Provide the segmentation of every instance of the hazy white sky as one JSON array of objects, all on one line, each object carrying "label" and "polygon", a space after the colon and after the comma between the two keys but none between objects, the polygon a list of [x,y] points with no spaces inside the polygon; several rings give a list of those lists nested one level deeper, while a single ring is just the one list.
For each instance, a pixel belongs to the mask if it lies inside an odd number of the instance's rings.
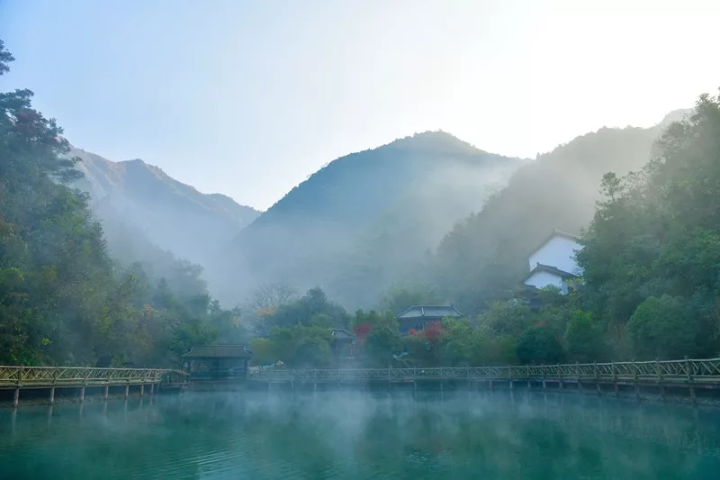
[{"label": "hazy white sky", "polygon": [[0,78],[0,91],[23,86],[35,90],[38,109],[58,119],[72,144],[114,160],[141,158],[202,191],[225,193],[243,204],[265,209],[328,161],[351,152],[370,148],[416,132],[441,128],[485,150],[502,154],[532,157],[584,133],[605,126],[650,126],[671,110],[691,106],[700,92],[716,92],[720,84],[720,64],[717,60],[720,1],[610,0],[494,0],[296,0],[241,1],[141,0],[0,0],[0,36],[17,59],[10,74]]}]

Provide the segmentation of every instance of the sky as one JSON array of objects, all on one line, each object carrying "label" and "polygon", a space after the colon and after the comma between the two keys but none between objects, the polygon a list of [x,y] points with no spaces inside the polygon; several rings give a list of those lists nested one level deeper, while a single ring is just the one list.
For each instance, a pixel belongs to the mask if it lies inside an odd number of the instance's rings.
[{"label": "sky", "polygon": [[716,93],[720,83],[720,64],[717,60],[717,26],[720,19],[720,2],[695,0],[524,0],[211,0],[202,2],[194,0],[0,0],[0,36],[17,59],[8,75],[0,77],[0,91],[25,87],[35,91],[35,105],[44,115],[56,118],[72,144],[115,161],[140,158],[205,193],[225,193],[240,203],[264,210],[332,159],[423,131],[442,129],[489,152],[531,158],[573,138],[602,127],[652,126],[671,110],[690,107],[701,92]]}]

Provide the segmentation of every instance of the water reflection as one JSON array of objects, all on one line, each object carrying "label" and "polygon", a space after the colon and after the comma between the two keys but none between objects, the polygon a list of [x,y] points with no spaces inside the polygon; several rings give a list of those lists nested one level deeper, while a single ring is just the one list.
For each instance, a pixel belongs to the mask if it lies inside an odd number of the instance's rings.
[{"label": "water reflection", "polygon": [[161,397],[0,411],[0,471],[10,478],[94,478],[123,479],[127,478],[268,479],[286,478],[331,479],[397,478],[402,479],[554,479],[558,478],[625,479],[720,479],[720,411],[634,403],[611,399],[524,391],[483,393],[446,391],[431,393],[419,392],[406,394],[313,392],[240,394],[187,394],[177,397]]}]

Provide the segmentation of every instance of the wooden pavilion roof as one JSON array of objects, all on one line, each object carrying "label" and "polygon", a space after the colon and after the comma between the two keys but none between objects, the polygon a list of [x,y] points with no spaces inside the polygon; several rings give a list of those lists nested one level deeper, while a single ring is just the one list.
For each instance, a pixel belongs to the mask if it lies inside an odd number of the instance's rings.
[{"label": "wooden pavilion roof", "polygon": [[193,346],[190,351],[182,355],[183,358],[251,358],[251,352],[247,350],[246,345],[206,345],[204,346]]}]

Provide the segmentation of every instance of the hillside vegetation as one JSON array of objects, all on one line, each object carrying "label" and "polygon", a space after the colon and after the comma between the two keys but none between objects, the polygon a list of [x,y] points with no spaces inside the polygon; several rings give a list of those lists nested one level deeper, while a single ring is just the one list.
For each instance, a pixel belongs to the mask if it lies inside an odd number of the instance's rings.
[{"label": "hillside vegetation", "polygon": [[333,161],[294,189],[240,233],[229,251],[223,251],[218,263],[225,267],[217,283],[227,288],[222,297],[232,302],[242,299],[253,287],[266,282],[283,281],[302,289],[321,286],[347,307],[366,306],[377,301],[381,292],[393,282],[409,278],[453,223],[481,207],[485,199],[494,191],[499,190],[522,161],[484,152],[443,132],[427,132],[393,142],[379,148],[349,155]]},{"label": "hillside vegetation", "polygon": [[[138,160],[115,162],[77,148],[71,148],[67,155],[79,159],[76,166],[84,175],[72,185],[90,194],[91,204],[96,215],[108,230],[118,230],[114,224],[133,225],[136,232],[146,236],[148,240],[164,250],[168,250],[180,257],[204,264],[212,258],[211,253],[226,246],[242,229],[253,221],[260,213],[249,207],[239,205],[227,196],[216,194],[202,194],[195,189],[172,178],[159,168]],[[136,260],[129,257],[123,257],[121,252],[112,251],[114,255],[128,261]],[[110,234],[111,248],[115,244]]]},{"label": "hillside vegetation", "polygon": [[577,138],[549,153],[541,155],[533,162],[517,170],[510,179],[507,187],[491,197],[480,211],[459,222],[439,244],[431,273],[425,280],[436,286],[443,295],[451,298],[466,311],[479,312],[488,300],[507,298],[516,290],[528,272],[527,257],[554,229],[578,233],[588,226],[595,212],[596,202],[603,197],[600,190],[602,175],[609,171],[624,174],[640,168],[649,160],[653,144],[662,130],[661,125],[650,129],[634,128],[615,129],[604,128]]},{"label": "hillside vegetation", "polygon": [[[494,250],[478,258],[486,269],[477,272],[477,278],[487,278],[484,285],[455,284],[474,301],[495,297],[477,313],[462,319],[448,318],[417,333],[400,338],[393,310],[409,303],[423,303],[434,295],[432,291],[394,290],[386,299],[384,312],[358,312],[349,320],[363,343],[356,361],[372,368],[385,365],[450,366],[522,364],[669,359],[716,357],[720,355],[720,132],[720,98],[702,94],[691,117],[668,126],[650,152],[651,137],[658,132],[634,129],[603,131],[580,138],[517,173],[509,187],[487,204],[483,211],[455,230],[490,243]],[[522,235],[522,227],[511,222],[522,218],[539,232],[544,224],[531,222],[532,215],[541,215],[545,222],[568,222],[563,227],[584,225],[584,214],[592,216],[581,241],[585,247],[577,257],[586,277],[575,293],[563,296],[553,287],[538,291],[544,306],[531,309],[521,296],[505,300],[499,299],[493,280],[512,290],[512,261],[502,258],[490,259],[492,252],[502,252],[502,241],[492,223],[503,213],[512,216],[499,232]],[[264,319],[271,328],[269,338],[255,341],[258,361],[279,359],[292,366],[333,366],[329,336],[313,335],[329,317],[341,325],[343,318],[313,315],[298,308],[308,303],[310,296],[270,312]],[[560,193],[543,200],[532,195],[550,191],[539,186],[527,192],[517,185],[533,186],[524,174],[566,171],[577,152],[595,152],[595,156],[586,156],[586,172],[608,168],[607,158],[614,158],[616,168],[625,172],[638,158],[621,154],[649,155],[635,173],[598,173],[599,200],[594,208],[579,203],[580,208],[550,208],[567,194],[577,190],[556,182]],[[310,351],[296,349],[291,340],[310,337],[317,348]],[[303,321],[288,331],[284,313],[288,309]],[[527,239],[523,238],[504,251],[520,250]],[[576,176],[577,180],[592,182],[592,177]],[[469,245],[460,243],[457,247],[471,252]],[[447,239],[442,248],[450,249]],[[470,297],[473,290],[480,298]]]},{"label": "hillside vegetation", "polygon": [[[177,261],[171,253],[155,257],[162,269],[146,268],[141,261],[122,268],[109,256],[101,224],[93,216],[87,194],[67,186],[81,181],[82,175],[59,126],[32,108],[30,90],[0,93],[0,268],[0,364],[30,364],[92,365],[97,364],[176,367],[178,356],[193,345],[217,341],[243,341],[243,330],[237,321],[238,312],[224,311],[209,296],[198,266],[185,261]],[[0,74],[6,73],[13,58],[0,43]]]},{"label": "hillside vegetation", "polygon": [[[58,125],[32,108],[30,90],[0,93],[0,363],[31,364],[177,366],[179,356],[196,344],[252,342],[256,362],[281,362],[294,367],[343,366],[343,357],[332,352],[333,329],[353,330],[362,346],[355,363],[375,367],[390,365],[472,365],[720,356],[720,98],[702,95],[689,119],[676,114],[654,129],[604,129],[582,136],[531,162],[488,154],[442,132],[424,133],[336,160],[303,183],[243,230],[217,260],[213,274],[230,298],[245,300],[243,309],[224,310],[209,294],[201,265],[177,256],[149,234],[153,215],[176,213],[188,223],[178,234],[209,224],[239,226],[245,211],[224,197],[202,195],[141,162],[120,163],[75,158]],[[515,292],[527,270],[527,254],[554,228],[584,233],[578,260],[586,276],[576,292],[566,297],[551,289],[539,291],[544,307],[532,310]],[[394,314],[411,305],[453,301],[468,317],[443,321],[401,339]],[[6,73],[13,58],[0,44],[0,74]],[[222,231],[208,227],[193,240]],[[177,227],[169,221],[157,224],[169,230]]]}]

